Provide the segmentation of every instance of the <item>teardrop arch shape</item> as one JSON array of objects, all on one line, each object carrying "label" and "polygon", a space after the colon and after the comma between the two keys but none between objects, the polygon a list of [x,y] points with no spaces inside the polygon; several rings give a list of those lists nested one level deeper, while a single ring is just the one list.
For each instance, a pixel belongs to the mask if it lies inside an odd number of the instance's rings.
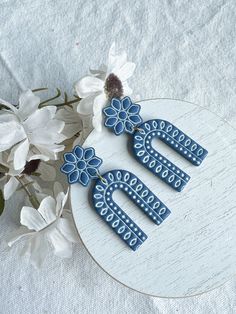
[{"label": "teardrop arch shape", "polygon": [[[153,120],[149,120],[138,126],[138,130],[135,131],[133,135],[133,147],[134,153],[138,161],[158,177],[178,192],[182,191],[190,179],[190,176],[153,148],[151,144],[153,138],[156,137],[166,144],[179,154],[196,166],[200,165],[208,154],[207,150],[202,147],[196,142],[171,123],[165,120],[157,119]],[[155,161],[155,167],[149,166],[154,164]],[[140,157],[140,151],[142,151],[142,155]],[[150,162],[146,162],[147,158]]]},{"label": "teardrop arch shape", "polygon": [[[92,194],[94,207],[96,211],[101,217],[114,231],[132,250],[136,251],[147,238],[147,236],[133,220],[116,204],[112,198],[113,192],[118,189],[124,192],[143,212],[150,219],[157,225],[161,224],[167,217],[170,213],[170,211],[160,200],[157,196],[152,193],[149,189],[139,178],[129,171],[118,169],[120,170],[115,170],[109,171],[102,175],[103,181],[101,178],[97,179]],[[103,206],[100,205],[103,201]]]}]

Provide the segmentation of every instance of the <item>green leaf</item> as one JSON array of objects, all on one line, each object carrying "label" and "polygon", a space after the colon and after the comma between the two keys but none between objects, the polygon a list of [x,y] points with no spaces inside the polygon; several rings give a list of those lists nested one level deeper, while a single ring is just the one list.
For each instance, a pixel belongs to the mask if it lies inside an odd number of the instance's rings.
[{"label": "green leaf", "polygon": [[37,172],[32,172],[31,175],[33,176],[37,176],[37,177],[41,176],[41,174]]},{"label": "green leaf", "polygon": [[0,216],[1,216],[4,210],[5,204],[5,200],[4,199],[2,190],[0,190]]}]

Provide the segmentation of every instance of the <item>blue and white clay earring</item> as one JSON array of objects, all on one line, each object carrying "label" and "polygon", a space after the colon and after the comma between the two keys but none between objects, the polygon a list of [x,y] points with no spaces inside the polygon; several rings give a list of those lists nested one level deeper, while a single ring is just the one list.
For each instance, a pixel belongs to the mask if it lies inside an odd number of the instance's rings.
[{"label": "blue and white clay earring", "polygon": [[137,160],[158,177],[174,189],[179,192],[183,190],[183,189],[190,179],[190,176],[183,171],[178,167],[153,148],[151,144],[153,138],[156,137],[166,144],[194,165],[199,166],[207,155],[207,150],[202,147],[196,142],[171,123],[161,119],[154,119],[143,122],[139,114],[141,109],[140,105],[133,103],[129,97],[124,97],[123,99],[117,98],[112,98],[109,106],[103,110],[106,118],[105,121],[105,126],[112,129],[117,136],[125,132],[133,135],[133,150]]},{"label": "blue and white clay earring", "polygon": [[152,193],[146,185],[131,172],[124,170],[112,170],[100,175],[99,168],[102,163],[102,159],[96,156],[93,148],[83,148],[80,146],[76,146],[72,152],[64,153],[64,163],[61,168],[62,172],[67,175],[68,181],[69,184],[80,183],[84,186],[88,186],[91,179],[96,179],[92,192],[92,199],[96,211],[102,218],[114,231],[132,250],[136,251],[141,244],[147,239],[147,236],[140,228],[114,201],[112,197],[114,191],[118,189],[123,191],[155,224],[159,225],[165,220],[170,213],[170,211],[160,200],[157,196]]}]

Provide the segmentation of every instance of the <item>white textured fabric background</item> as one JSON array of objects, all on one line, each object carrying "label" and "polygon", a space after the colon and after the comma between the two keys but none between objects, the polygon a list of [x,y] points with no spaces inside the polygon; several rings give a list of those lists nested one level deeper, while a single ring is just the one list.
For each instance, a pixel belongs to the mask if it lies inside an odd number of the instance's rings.
[{"label": "white textured fabric background", "polygon": [[[236,126],[236,0],[225,0],[137,1],[118,0],[82,1],[50,1],[0,0],[0,97],[15,102],[21,89],[47,86],[53,88],[58,87],[72,94],[72,84],[87,72],[89,67],[95,67],[106,60],[107,53],[112,41],[116,41],[119,47],[125,49],[130,57],[137,65],[137,69],[130,83],[136,94],[140,94],[141,98],[162,97],[169,97],[187,100],[207,106]],[[236,312],[236,279],[213,291],[201,296],[182,299],[160,299],[141,295],[122,286],[109,277],[94,263],[81,244],[76,245],[72,260],[63,261],[51,255],[45,258],[45,262],[41,270],[35,271],[23,258],[19,258],[16,248],[10,249],[6,247],[6,238],[19,222],[19,213],[23,195],[19,195],[7,203],[7,208],[0,220],[0,314],[83,313],[163,313],[200,314],[211,313],[228,314]]]}]

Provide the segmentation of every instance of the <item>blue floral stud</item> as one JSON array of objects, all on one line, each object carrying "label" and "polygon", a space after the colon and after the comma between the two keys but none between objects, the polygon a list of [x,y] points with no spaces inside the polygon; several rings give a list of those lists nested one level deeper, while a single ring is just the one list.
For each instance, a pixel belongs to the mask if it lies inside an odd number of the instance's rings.
[{"label": "blue floral stud", "polygon": [[93,148],[87,148],[85,149],[80,146],[75,146],[72,152],[66,153],[64,155],[64,163],[61,168],[61,172],[66,174],[68,179],[68,183],[71,184],[78,182],[80,182],[83,186],[87,186],[90,180],[91,179],[99,177],[98,167],[102,164],[102,159],[96,156],[95,157],[95,152]]},{"label": "blue floral stud", "polygon": [[140,110],[140,105],[133,103],[129,97],[125,97],[122,99],[114,98],[111,100],[111,104],[103,110],[104,113],[106,117],[105,124],[106,127],[113,129],[113,130],[116,135],[120,135],[124,132],[130,133],[130,134],[134,133],[135,129],[142,121],[142,119],[139,114]]}]

